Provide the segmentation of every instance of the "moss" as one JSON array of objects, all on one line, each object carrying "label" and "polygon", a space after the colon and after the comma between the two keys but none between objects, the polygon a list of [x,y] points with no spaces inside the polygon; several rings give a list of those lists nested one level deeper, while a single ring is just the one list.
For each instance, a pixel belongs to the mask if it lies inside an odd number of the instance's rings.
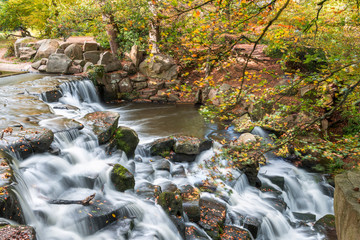
[{"label": "moss", "polygon": [[87,71],[88,77],[91,80],[95,86],[98,86],[99,84],[99,80],[103,79],[103,78],[105,75],[105,69],[103,65],[93,65],[88,67],[88,73]]},{"label": "moss", "polygon": [[117,149],[124,151],[128,158],[129,157],[133,157],[135,152],[135,150],[139,142],[138,136],[137,135],[135,131],[129,128],[125,127],[119,127],[115,132],[113,136],[113,141],[115,144]]},{"label": "moss", "polygon": [[135,185],[135,181],[134,177],[126,168],[119,164],[115,164],[111,173],[111,181],[114,183],[115,187],[117,190],[122,192],[128,189],[133,189]]}]

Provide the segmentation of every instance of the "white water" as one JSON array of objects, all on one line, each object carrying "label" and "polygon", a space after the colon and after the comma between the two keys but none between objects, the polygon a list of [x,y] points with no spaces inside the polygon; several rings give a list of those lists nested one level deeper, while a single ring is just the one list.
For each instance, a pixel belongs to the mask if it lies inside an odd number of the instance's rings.
[{"label": "white water", "polygon": [[[191,164],[183,164],[187,173],[187,178],[174,178],[169,174],[164,174],[158,171],[151,174],[141,171],[147,168],[152,168],[151,158],[147,155],[147,151],[140,145],[136,151],[137,157],[141,154],[142,162],[129,161],[125,156],[119,153],[110,156],[105,154],[104,149],[98,145],[96,137],[87,128],[80,131],[76,130],[56,133],[53,147],[60,149],[62,153],[58,156],[47,154],[38,154],[19,163],[19,181],[18,190],[26,216],[27,223],[35,227],[39,240],[64,239],[68,240],[87,239],[157,239],[172,240],[181,239],[174,225],[161,208],[153,203],[135,195],[132,191],[121,193],[115,190],[109,180],[110,164],[120,163],[126,166],[130,170],[135,168],[136,185],[143,183],[160,184],[168,180],[177,185],[189,184],[193,185],[206,177],[206,172],[198,168],[198,164],[212,157],[221,145],[215,144],[214,148],[199,155],[195,163]],[[262,220],[257,239],[322,239],[322,236],[312,230],[310,226],[293,227],[289,222],[299,225],[292,212],[311,213],[318,219],[324,215],[333,212],[332,205],[332,198],[327,196],[322,193],[318,183],[318,176],[306,172],[278,159],[267,158],[268,164],[260,169],[259,178],[281,192],[281,196],[288,205],[284,213],[278,211],[270,200],[275,198],[274,193],[264,193],[248,184],[243,174],[232,187],[233,194],[229,196],[225,190],[221,193],[228,198],[228,213],[237,217],[227,219],[227,223],[243,227],[242,217],[255,217]],[[136,120],[130,116],[132,111],[142,111],[136,108],[132,110],[127,107],[108,109],[100,104],[93,86],[90,81],[67,83],[61,87],[64,97],[60,99],[60,103],[76,106],[78,110],[57,109],[58,103],[49,104],[57,114],[68,118],[79,119],[89,112],[105,110],[118,111],[121,117],[119,124],[132,127],[139,133],[140,143],[144,144],[160,137],[174,133],[181,133],[180,128],[168,133],[168,128],[165,132],[153,134],[151,130],[146,129],[151,121],[161,123],[164,116],[159,115],[155,117],[146,115]],[[120,219],[110,224],[105,224],[102,219],[95,219],[90,215],[96,215],[96,208],[84,215],[85,208],[80,205],[62,205],[48,204],[48,200],[57,199],[80,200],[96,192],[96,200],[112,209],[118,209],[115,214]],[[282,176],[285,181],[285,192],[267,179],[265,175]],[[127,235],[131,219],[133,220],[135,228]],[[266,138],[266,133],[258,129],[258,133]],[[171,163],[172,168],[179,163]],[[42,125],[46,126],[45,120]]]}]

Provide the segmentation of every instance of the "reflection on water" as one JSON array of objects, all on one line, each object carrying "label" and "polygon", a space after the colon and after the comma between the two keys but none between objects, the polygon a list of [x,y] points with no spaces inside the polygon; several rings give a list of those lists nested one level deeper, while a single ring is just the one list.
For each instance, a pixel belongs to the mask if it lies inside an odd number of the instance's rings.
[{"label": "reflection on water", "polygon": [[198,113],[198,109],[192,104],[160,104],[138,103],[133,103],[129,104],[125,104],[111,109],[111,111],[117,111],[120,115],[120,120],[119,124],[133,128],[139,135],[142,143],[144,143],[154,139],[154,136],[161,137],[165,137],[171,135],[180,134],[198,137],[203,137],[207,135],[209,130],[209,124],[206,124],[202,116]]}]

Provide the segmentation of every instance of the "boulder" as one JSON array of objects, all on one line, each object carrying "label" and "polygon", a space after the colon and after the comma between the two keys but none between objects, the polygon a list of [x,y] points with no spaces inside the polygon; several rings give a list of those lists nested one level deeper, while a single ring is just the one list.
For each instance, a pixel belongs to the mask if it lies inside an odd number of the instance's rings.
[{"label": "boulder", "polygon": [[191,223],[187,223],[185,229],[185,239],[188,240],[207,240],[211,239],[205,232],[196,225]]},{"label": "boulder", "polygon": [[24,37],[26,38],[21,38],[17,39],[15,43],[14,44],[15,57],[19,58],[21,53],[20,50],[21,47],[28,47],[32,46],[36,47],[35,50],[38,49],[38,44],[36,44],[37,39],[30,37]]},{"label": "boulder", "polygon": [[83,72],[83,68],[79,65],[71,65],[68,70],[68,73],[71,74],[77,74]]},{"label": "boulder", "polygon": [[125,78],[121,80],[120,81],[118,84],[120,92],[125,93],[131,93],[133,90],[132,84],[130,79],[129,78]]},{"label": "boulder", "polygon": [[186,177],[186,175],[184,167],[181,165],[175,165],[171,170],[171,175],[174,177]]},{"label": "boulder", "polygon": [[94,42],[89,42],[85,41],[83,45],[83,52],[91,51],[95,51],[99,50],[99,46],[98,43]]},{"label": "boulder", "polygon": [[32,68],[38,70],[41,65],[41,62],[43,61],[39,60],[37,61],[32,64],[31,65]]},{"label": "boulder", "polygon": [[59,42],[56,40],[51,39],[47,39],[43,41],[38,50],[35,56],[35,59],[47,58],[51,55],[54,54],[59,46]]},{"label": "boulder", "polygon": [[59,90],[61,89],[55,89],[51,90],[44,92],[41,93],[41,99],[46,102],[50,103],[54,102],[58,102],[59,99],[63,96],[61,91]]},{"label": "boulder", "polygon": [[133,83],[133,85],[135,90],[139,90],[147,88],[147,82],[137,82]]},{"label": "boulder", "polygon": [[136,65],[135,67],[134,63],[130,62],[126,63],[123,66],[123,70],[129,74],[130,75],[135,74],[136,72]]},{"label": "boulder", "polygon": [[227,206],[226,208],[226,203],[219,199],[210,196],[210,195],[206,194],[200,198],[200,203],[199,201],[200,209],[200,218],[199,225],[208,233],[210,237],[215,238],[217,238],[222,230],[221,227],[224,224],[226,216]]},{"label": "boulder", "polygon": [[337,240],[336,230],[335,225],[335,216],[330,214],[328,214],[319,219],[314,225],[314,229],[325,235],[326,239],[329,240]]},{"label": "boulder", "polygon": [[47,68],[47,66],[45,65],[41,65],[38,69],[39,72],[46,72]]},{"label": "boulder", "polygon": [[[64,117],[56,117],[58,118],[48,119],[43,121],[42,124],[55,133],[61,132],[70,131],[75,129],[80,130],[84,128],[84,125],[77,121],[73,119],[69,119]],[[71,109],[71,106],[65,106],[64,109]]]},{"label": "boulder", "polygon": [[181,197],[177,194],[173,192],[162,192],[159,196],[157,200],[157,202],[164,210],[168,215],[181,216],[183,215],[183,210],[182,201]]},{"label": "boulder", "polygon": [[135,184],[135,180],[133,174],[126,169],[126,168],[119,164],[115,164],[111,172],[110,178],[114,185],[117,190],[123,192],[126,190],[130,189],[134,189]]},{"label": "boulder", "polygon": [[335,180],[334,208],[335,216],[336,230],[338,239],[354,240],[359,238],[360,234],[360,206],[359,202],[360,196],[360,191],[358,191],[360,184],[360,172],[355,170],[347,171],[341,174],[336,175]]},{"label": "boulder", "polygon": [[148,199],[152,199],[158,197],[161,192],[160,187],[152,184],[150,182],[146,181],[141,181],[141,182],[136,184],[135,186],[135,190],[136,194],[143,197]]},{"label": "boulder", "polygon": [[233,240],[237,239],[246,240],[251,240],[253,239],[251,235],[248,230],[235,226],[226,225],[223,229],[223,233],[220,236],[221,240]]},{"label": "boulder", "polygon": [[244,221],[243,227],[247,229],[251,233],[254,238],[256,238],[259,230],[261,226],[261,223],[257,218],[253,217],[247,216]]},{"label": "boulder", "polygon": [[30,60],[34,57],[37,52],[37,50],[36,50],[31,47],[20,47],[19,50],[20,54],[19,58],[21,59],[19,60],[28,61]]},{"label": "boulder", "polygon": [[46,68],[46,72],[51,73],[61,73],[65,74],[68,73],[69,67],[71,66],[72,60],[69,58],[64,54],[51,54],[48,59],[48,62]]},{"label": "boulder", "polygon": [[0,141],[0,150],[4,150],[10,152],[16,152],[20,157],[25,158],[29,156],[33,153],[42,153],[48,151],[51,144],[54,138],[54,135],[52,131],[44,128],[31,128],[15,127],[11,129],[12,133],[4,133],[3,137]]},{"label": "boulder", "polygon": [[245,114],[240,117],[234,120],[233,125],[235,126],[235,130],[240,133],[250,133],[254,128],[254,126],[249,115],[247,114]]},{"label": "boulder", "polygon": [[152,156],[156,156],[159,155],[165,157],[170,155],[170,151],[172,151],[175,143],[176,142],[174,138],[164,138],[162,139],[156,140],[156,141],[150,144],[150,153]]},{"label": "boulder", "polygon": [[87,71],[93,68],[91,67],[95,65],[91,62],[86,62],[83,68],[84,73],[85,72],[89,72]]},{"label": "boulder", "polygon": [[136,82],[143,82],[147,81],[147,77],[139,73],[137,74],[133,77],[131,77],[131,81]]},{"label": "boulder", "polygon": [[200,212],[199,201],[188,201],[183,203],[183,207],[184,211],[191,222],[196,222],[200,221]]},{"label": "boulder", "polygon": [[193,185],[186,184],[184,185],[179,186],[179,188],[183,202],[194,201],[198,201],[200,197],[200,190],[198,188],[191,186]]},{"label": "boulder", "polygon": [[118,127],[114,133],[110,144],[120,150],[124,151],[128,158],[129,158],[134,156],[135,150],[139,142],[139,140],[138,136],[136,132],[130,128],[126,127]]},{"label": "boulder", "polygon": [[137,68],[139,65],[144,59],[144,57],[145,51],[140,51],[138,46],[137,45],[133,45],[130,52],[129,57],[135,66]]},{"label": "boulder", "polygon": [[169,171],[170,173],[170,168],[171,166],[169,161],[165,159],[159,159],[161,160],[156,160],[153,164],[153,168],[156,170],[162,170]]},{"label": "boulder", "polygon": [[75,44],[71,44],[64,50],[64,54],[72,60],[82,60],[83,58],[83,54],[82,49],[79,45]]},{"label": "boulder", "polygon": [[149,83],[148,84],[149,88],[150,88],[154,89],[159,90],[163,88],[164,88],[164,81],[161,81],[151,80],[147,82]]},{"label": "boulder", "polygon": [[174,146],[174,151],[175,153],[172,159],[173,161],[184,162],[191,162],[195,160],[196,156],[202,152],[202,151],[210,149],[212,145],[212,141],[211,140],[201,139],[193,137],[192,137],[181,136],[176,138],[176,142]]},{"label": "boulder", "polygon": [[98,138],[99,144],[103,144],[107,142],[108,142],[115,132],[117,128],[118,122],[120,116],[118,113],[107,111],[99,111],[101,112],[96,112],[90,113],[84,116],[82,120],[84,121],[84,125],[91,128],[92,130]]},{"label": "boulder", "polygon": [[68,42],[64,42],[60,44],[58,48],[59,49],[63,51],[69,46],[73,44],[73,43]]},{"label": "boulder", "polygon": [[81,59],[82,60],[74,60],[73,63],[75,66],[79,66],[84,67],[86,63],[85,61]]},{"label": "boulder", "polygon": [[177,78],[178,74],[178,66],[177,66],[172,58],[168,56],[160,54],[158,54],[153,56],[146,59],[140,64],[139,69],[141,73],[148,77],[164,80],[172,80]]},{"label": "boulder", "polygon": [[100,58],[101,52],[102,51],[88,51],[83,53],[83,58],[86,62],[90,62],[94,64],[97,64]]},{"label": "boulder", "polygon": [[115,56],[111,53],[107,51],[107,52],[102,53],[100,56],[100,58],[97,64],[106,66],[105,67],[105,72],[110,72],[118,70],[120,70],[122,67],[120,60]]},{"label": "boulder", "polygon": [[254,135],[250,133],[245,133],[241,134],[239,138],[234,142],[235,145],[244,144],[252,142],[256,142],[257,141],[255,135]]},{"label": "boulder", "polygon": [[24,239],[29,240],[36,240],[36,234],[34,228],[30,226],[20,225],[5,225],[7,226],[0,227],[0,233],[1,239],[18,240]]},{"label": "boulder", "polygon": [[316,216],[313,214],[309,212],[305,213],[297,212],[292,212],[295,218],[301,221],[306,222],[315,222],[316,220]]}]

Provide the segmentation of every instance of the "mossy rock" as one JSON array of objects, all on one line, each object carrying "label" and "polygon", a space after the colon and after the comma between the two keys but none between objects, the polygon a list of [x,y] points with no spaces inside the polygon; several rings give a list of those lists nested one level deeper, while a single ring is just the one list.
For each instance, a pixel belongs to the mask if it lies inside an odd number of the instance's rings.
[{"label": "mossy rock", "polygon": [[111,181],[114,183],[116,190],[122,192],[129,189],[133,189],[135,185],[135,179],[132,173],[129,172],[126,168],[119,164],[115,164],[111,172]]},{"label": "mossy rock", "polygon": [[118,127],[115,132],[112,139],[112,145],[113,145],[118,149],[124,151],[128,158],[133,157],[135,152],[135,150],[139,142],[139,139],[137,134],[133,129],[126,127]]},{"label": "mossy rock", "polygon": [[158,203],[164,210],[167,214],[177,216],[182,216],[183,214],[182,198],[177,194],[173,192],[164,192],[160,194],[157,201]]},{"label": "mossy rock", "polygon": [[174,138],[170,137],[169,138],[165,138],[157,140],[153,143],[152,144],[150,148],[150,152],[152,156],[161,156],[165,157],[168,155],[170,155],[170,152],[174,150],[173,149],[175,142],[176,142]]},{"label": "mossy rock", "polygon": [[102,85],[99,83],[103,81],[100,81],[104,78],[105,74],[105,69],[104,65],[90,65],[87,70],[88,78],[92,81],[95,86]]}]

